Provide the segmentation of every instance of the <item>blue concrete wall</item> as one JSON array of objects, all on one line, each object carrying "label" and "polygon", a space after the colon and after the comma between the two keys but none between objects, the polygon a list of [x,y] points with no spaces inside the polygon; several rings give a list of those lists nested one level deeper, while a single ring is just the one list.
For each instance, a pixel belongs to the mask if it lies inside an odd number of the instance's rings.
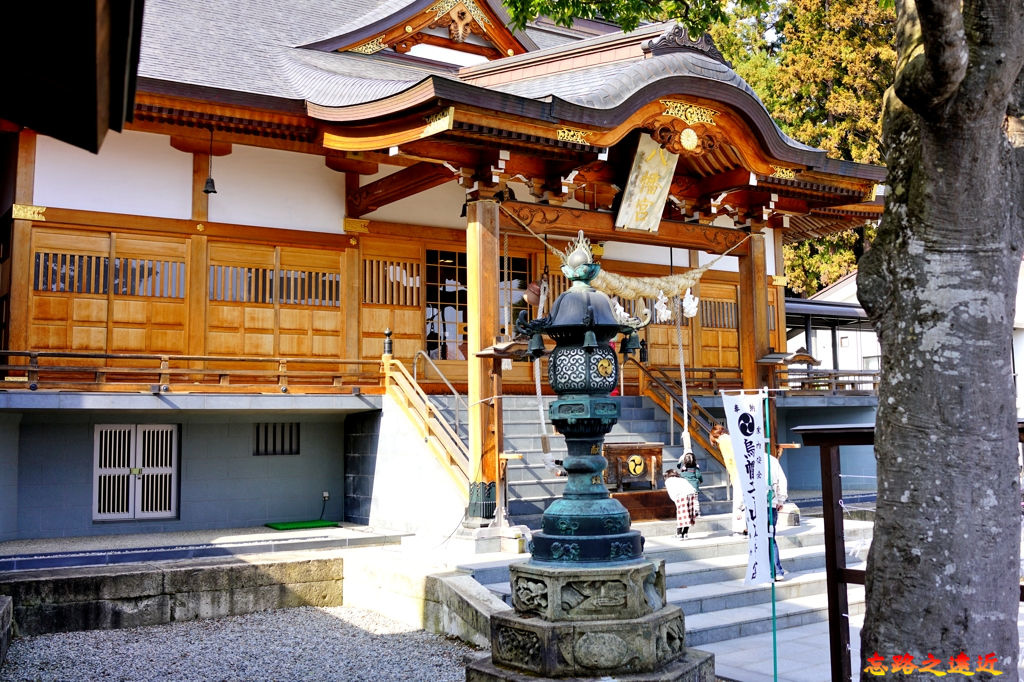
[{"label": "blue concrete wall", "polygon": [[[871,406],[854,406],[846,407],[833,405],[827,407],[779,408],[778,413],[777,435],[780,442],[802,444],[802,438],[791,431],[793,427],[818,425],[875,423],[875,408]],[[843,491],[874,491],[876,487],[876,464],[872,446],[843,446],[840,450]],[[821,473],[819,447],[801,447],[796,449],[787,449],[782,459],[790,490],[821,490]]]},{"label": "blue concrete wall", "polygon": [[0,414],[0,541],[17,538],[18,481],[19,431],[20,415]]},{"label": "blue concrete wall", "polygon": [[[51,537],[253,526],[273,521],[294,521],[320,518],[323,490],[331,495],[323,518],[340,521],[344,515],[344,416],[299,418],[301,454],[289,456],[253,456],[253,417],[216,417],[201,415],[176,420],[154,419],[152,415],[93,414],[89,420],[71,415],[43,418],[27,415],[22,419],[18,466],[17,536],[22,538]],[[178,519],[107,522],[91,521],[93,437],[94,424],[155,423],[180,423],[180,494]],[[284,415],[275,415],[269,419],[284,420]]]},{"label": "blue concrete wall", "polygon": [[[795,427],[818,425],[875,423],[876,398],[872,396],[787,396],[778,398],[776,433],[777,442],[802,444],[802,438],[791,430]],[[781,462],[791,491],[813,491],[817,496],[821,489],[820,455],[818,447],[802,447],[785,450]],[[843,491],[874,491],[876,487],[876,466],[873,448],[869,446],[843,446],[840,451]],[[719,419],[724,419],[720,397],[698,397],[697,401]]]}]

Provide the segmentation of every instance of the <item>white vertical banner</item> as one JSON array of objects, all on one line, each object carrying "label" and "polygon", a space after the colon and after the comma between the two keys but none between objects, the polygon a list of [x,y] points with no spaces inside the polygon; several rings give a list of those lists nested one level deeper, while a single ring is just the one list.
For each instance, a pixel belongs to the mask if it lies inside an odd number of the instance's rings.
[{"label": "white vertical banner", "polygon": [[738,478],[743,494],[744,513],[748,534],[748,568],[745,582],[750,585],[773,581],[769,553],[769,534],[767,500],[767,456],[765,447],[764,414],[765,390],[749,393],[738,392],[722,394],[729,436],[734,452]]}]

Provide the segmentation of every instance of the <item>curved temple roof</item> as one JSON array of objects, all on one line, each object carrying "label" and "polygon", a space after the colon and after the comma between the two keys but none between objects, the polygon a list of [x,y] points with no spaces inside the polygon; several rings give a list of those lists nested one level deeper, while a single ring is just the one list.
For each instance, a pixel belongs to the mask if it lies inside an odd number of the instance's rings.
[{"label": "curved temple roof", "polygon": [[[227,101],[303,114],[332,138],[332,150],[369,151],[436,135],[454,127],[510,133],[533,142],[595,153],[618,143],[633,129],[661,125],[692,104],[717,136],[709,145],[728,145],[730,149],[717,151],[716,172],[750,170],[750,187],[781,169],[775,184],[790,195],[832,194],[827,206],[838,209],[798,227],[809,234],[831,231],[839,213],[864,220],[880,212],[880,202],[865,197],[873,183],[884,180],[883,168],[828,159],[824,152],[792,140],[777,126],[759,98],[706,38],[693,42],[673,23],[644,26],[629,34],[616,32],[578,40],[579,32],[566,31],[567,42],[540,50],[525,32],[513,33],[500,23],[508,19],[500,3],[489,0],[336,0],[253,0],[242,5],[224,0],[151,0],[147,4],[139,75],[141,91],[217,100],[221,92]],[[461,10],[477,22],[450,47],[495,55],[524,52],[466,68],[411,56],[408,46],[396,44],[407,34],[443,47],[445,13]],[[448,116],[441,128],[422,122]],[[404,124],[409,128],[404,137],[393,133]]]}]

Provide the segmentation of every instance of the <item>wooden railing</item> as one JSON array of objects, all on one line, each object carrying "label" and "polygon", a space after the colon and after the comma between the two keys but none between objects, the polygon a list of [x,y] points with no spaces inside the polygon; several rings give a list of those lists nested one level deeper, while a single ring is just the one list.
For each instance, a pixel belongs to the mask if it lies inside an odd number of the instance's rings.
[{"label": "wooden railing", "polygon": [[775,372],[777,388],[785,389],[789,395],[871,395],[877,393],[879,381],[879,372],[874,370],[848,370],[783,368]]},{"label": "wooden railing", "polygon": [[470,451],[455,429],[441,414],[402,363],[385,354],[382,361],[386,391],[403,409],[421,431],[437,459],[457,484],[467,503],[470,472]]},{"label": "wooden railing", "polygon": [[166,393],[236,393],[251,392],[274,393],[383,393],[379,360],[353,360],[337,358],[307,358],[91,353],[0,350],[0,388],[5,389]]}]

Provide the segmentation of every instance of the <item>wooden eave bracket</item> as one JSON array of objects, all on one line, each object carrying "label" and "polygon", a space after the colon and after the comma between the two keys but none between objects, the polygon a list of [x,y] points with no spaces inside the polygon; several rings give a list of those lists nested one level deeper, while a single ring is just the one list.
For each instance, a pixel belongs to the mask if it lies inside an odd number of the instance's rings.
[{"label": "wooden eave bracket", "polygon": [[348,194],[346,198],[346,216],[356,218],[376,210],[386,205],[441,185],[456,179],[456,174],[449,168],[443,165],[421,162],[363,186]]}]

